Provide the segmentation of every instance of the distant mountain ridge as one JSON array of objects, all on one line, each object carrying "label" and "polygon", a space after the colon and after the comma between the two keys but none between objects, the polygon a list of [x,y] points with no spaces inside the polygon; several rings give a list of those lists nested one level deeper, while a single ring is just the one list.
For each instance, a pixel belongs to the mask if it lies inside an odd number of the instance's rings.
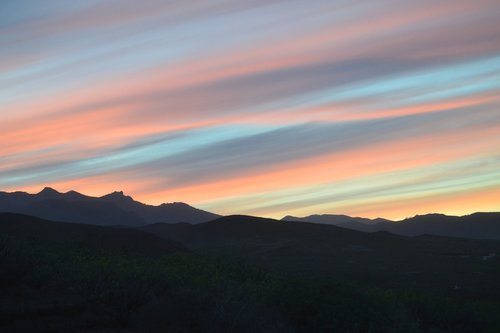
[{"label": "distant mountain ridge", "polygon": [[375,219],[370,219],[340,215],[313,215],[302,217],[285,216],[282,221],[306,222],[334,225],[349,229],[360,231],[369,232],[385,231],[405,236],[415,236],[427,234],[440,236],[481,239],[500,239],[500,212],[495,212],[487,213],[480,212],[463,216],[450,216],[442,214],[433,214],[419,215],[399,221],[393,221],[379,218]]},{"label": "distant mountain ridge", "polygon": [[73,191],[62,193],[47,187],[37,194],[31,194],[24,192],[0,192],[0,212],[6,212],[26,214],[50,220],[99,225],[112,225],[137,226],[160,222],[169,223],[200,223],[209,221],[219,217],[219,215],[198,209],[181,202],[165,203],[158,206],[148,205],[137,201],[121,192],[115,192],[99,197],[92,197]]},{"label": "distant mountain ridge", "polygon": [[[139,202],[119,191],[113,192],[100,197],[88,196],[75,191],[61,193],[51,187],[47,187],[35,195],[24,192],[0,192],[0,212],[16,213],[29,215],[48,220],[108,226],[120,226],[137,227],[157,223],[179,224],[177,223],[197,224],[212,221],[221,216],[198,209],[181,202],[165,203],[157,206],[149,205]],[[449,216],[441,214],[419,215],[399,221],[393,221],[381,218],[371,219],[367,218],[328,214],[302,217],[286,216],[281,221],[300,222],[333,225],[352,230],[367,232],[385,231],[404,236],[417,236],[426,234],[439,236],[482,239],[500,239],[500,212],[492,213],[476,213],[464,216]]]},{"label": "distant mountain ridge", "polygon": [[360,223],[368,225],[374,224],[382,222],[392,222],[386,219],[380,218],[373,219],[358,217],[353,217],[345,215],[340,215],[326,214],[320,215],[316,214],[301,218],[288,215],[281,219],[285,221],[289,221],[304,222],[304,221],[316,223],[323,224],[335,225],[340,226],[346,223]]}]

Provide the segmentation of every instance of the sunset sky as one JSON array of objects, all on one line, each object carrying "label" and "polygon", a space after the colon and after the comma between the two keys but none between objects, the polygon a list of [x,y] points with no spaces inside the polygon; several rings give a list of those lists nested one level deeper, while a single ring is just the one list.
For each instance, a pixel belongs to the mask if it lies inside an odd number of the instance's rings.
[{"label": "sunset sky", "polygon": [[47,185],[61,191],[75,190],[96,197],[119,189],[140,201],[153,204],[180,201],[221,214],[247,214],[274,217],[328,213],[397,219],[430,212],[461,215],[477,211],[500,211],[500,2],[496,0],[348,1],[194,0],[186,1],[0,0],[0,190],[37,192]]}]

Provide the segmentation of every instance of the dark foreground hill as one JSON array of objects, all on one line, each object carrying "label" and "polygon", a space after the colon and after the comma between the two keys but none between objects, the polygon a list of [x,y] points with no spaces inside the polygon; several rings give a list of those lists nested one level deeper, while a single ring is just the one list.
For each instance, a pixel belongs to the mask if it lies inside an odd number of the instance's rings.
[{"label": "dark foreground hill", "polygon": [[[500,242],[423,237],[409,238],[383,233],[367,234],[330,226],[301,223],[287,223],[241,216],[230,217],[199,225],[179,224],[173,225],[159,224],[146,227],[151,231],[182,241],[195,251],[185,252],[177,243],[135,230],[53,222],[12,214],[1,214],[0,219],[0,332],[285,332],[498,332],[500,328],[500,303],[498,299],[498,259],[492,255],[485,260],[480,256],[487,251],[497,251]],[[457,258],[458,249],[471,256]],[[457,283],[457,289],[446,287],[451,283]],[[443,276],[450,280],[442,288]],[[469,289],[475,282],[481,289]],[[346,279],[350,274],[358,279]],[[380,280],[369,281],[377,275]],[[468,278],[470,283],[462,285]]]},{"label": "dark foreground hill", "polygon": [[30,216],[11,213],[0,213],[0,235],[9,237],[14,239],[62,247],[69,246],[107,253],[147,255],[187,251],[182,245],[174,241],[166,240],[142,231],[128,228],[108,227],[71,223],[54,222]]},{"label": "dark foreground hill", "polygon": [[[458,288],[461,293],[490,295],[495,294],[500,297],[500,286],[497,282],[500,277],[500,241],[473,240],[432,236],[405,237],[385,232],[368,233],[351,230],[329,225],[295,222],[286,222],[246,216],[228,216],[210,222],[197,225],[179,224],[155,224],[142,227],[142,229],[183,244],[193,250],[246,258],[269,269],[297,273],[308,276],[334,276],[343,280],[384,287],[399,286],[421,290],[433,289],[455,293]],[[486,257],[494,253],[492,258]]]},{"label": "dark foreground hill", "polygon": [[11,212],[35,216],[51,220],[98,225],[113,225],[136,226],[157,222],[174,223],[182,222],[193,223],[199,223],[209,221],[219,217],[218,215],[194,208],[184,203],[168,203],[157,206],[147,205],[139,202],[121,192],[114,192],[101,197],[91,197],[72,191],[63,194],[49,187],[36,194],[30,194],[23,192],[0,192],[0,212]]},{"label": "dark foreground hill", "polygon": [[449,216],[441,214],[435,214],[419,215],[399,221],[392,221],[381,219],[376,219],[372,220],[358,217],[351,217],[343,215],[312,215],[305,217],[299,217],[287,216],[282,219],[287,221],[306,222],[335,225],[354,230],[369,232],[386,231],[400,235],[413,236],[428,234],[450,237],[455,237],[481,239],[500,239],[500,213],[496,212],[489,213],[476,213],[464,216]]}]

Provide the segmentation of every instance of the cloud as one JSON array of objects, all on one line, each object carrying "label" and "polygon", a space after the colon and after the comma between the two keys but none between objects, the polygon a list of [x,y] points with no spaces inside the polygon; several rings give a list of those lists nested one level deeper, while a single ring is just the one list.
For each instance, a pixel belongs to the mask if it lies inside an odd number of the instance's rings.
[{"label": "cloud", "polygon": [[[29,0],[0,3],[0,186],[6,188],[33,188],[48,182],[99,192],[99,185],[127,187],[131,193],[157,204],[166,195],[230,212],[233,201],[248,212],[277,214],[284,209],[315,207],[327,210],[329,201],[338,197],[308,198],[306,194],[292,195],[292,188],[314,188],[324,177],[330,181],[373,175],[366,187],[378,185],[377,175],[398,177],[406,169],[419,184],[442,184],[446,194],[454,190],[439,179],[429,180],[422,175],[437,165],[459,167],[469,158],[487,162],[497,144],[499,120],[500,28],[497,22],[498,1],[380,1],[374,2],[318,1],[308,4],[301,1],[192,1],[184,3],[159,1],[87,1],[79,4],[57,1],[42,5]],[[384,200],[383,186],[362,200],[392,206]],[[412,195],[416,185],[406,186],[405,176],[396,186],[397,196]],[[279,203],[267,205],[252,197],[261,191],[269,198],[277,194]],[[344,208],[354,211],[361,197],[357,194]],[[485,167],[478,170],[486,179],[495,172]],[[467,175],[455,174],[452,179],[471,178]],[[469,183],[470,193],[478,190]],[[416,151],[404,153],[409,146]]]}]

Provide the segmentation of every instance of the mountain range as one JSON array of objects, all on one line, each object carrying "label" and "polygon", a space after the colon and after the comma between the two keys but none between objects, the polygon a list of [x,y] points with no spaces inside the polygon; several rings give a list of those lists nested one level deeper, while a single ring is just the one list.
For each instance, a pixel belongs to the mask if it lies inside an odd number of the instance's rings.
[{"label": "mountain range", "polygon": [[[182,202],[166,203],[156,206],[145,204],[137,201],[121,192],[116,191],[100,197],[89,196],[73,191],[62,193],[46,186],[41,192],[34,194],[23,192],[0,192],[0,212],[7,212],[24,214],[50,220],[106,226],[119,226],[138,227],[158,223],[164,223],[175,224],[179,223],[196,224],[212,221],[222,216],[198,209]],[[500,213],[475,213],[467,216],[449,216],[441,214],[419,215],[399,221],[393,221],[381,218],[372,219],[342,215],[312,215],[304,217],[284,216],[282,222],[305,222],[317,224],[327,224],[358,231],[369,232],[385,231],[403,236],[434,235],[452,237],[483,239],[500,239]]]},{"label": "mountain range", "polygon": [[398,221],[393,221],[381,218],[371,219],[341,215],[312,215],[304,217],[299,217],[287,216],[282,219],[284,221],[307,222],[333,225],[354,230],[368,232],[386,231],[396,234],[407,236],[415,236],[427,234],[451,237],[455,237],[481,239],[500,239],[500,213],[496,212],[485,213],[479,212],[470,215],[460,216],[451,216],[440,214],[435,214],[417,215],[413,217]]},{"label": "mountain range", "polygon": [[61,193],[51,188],[47,187],[37,194],[31,194],[24,192],[0,192],[0,212],[20,213],[50,220],[99,225],[111,225],[138,226],[156,222],[175,223],[183,222],[192,223],[200,223],[216,219],[219,215],[197,209],[182,202],[165,203],[158,206],[148,205],[137,201],[121,192],[115,192],[99,197],[87,196],[74,191]]}]

